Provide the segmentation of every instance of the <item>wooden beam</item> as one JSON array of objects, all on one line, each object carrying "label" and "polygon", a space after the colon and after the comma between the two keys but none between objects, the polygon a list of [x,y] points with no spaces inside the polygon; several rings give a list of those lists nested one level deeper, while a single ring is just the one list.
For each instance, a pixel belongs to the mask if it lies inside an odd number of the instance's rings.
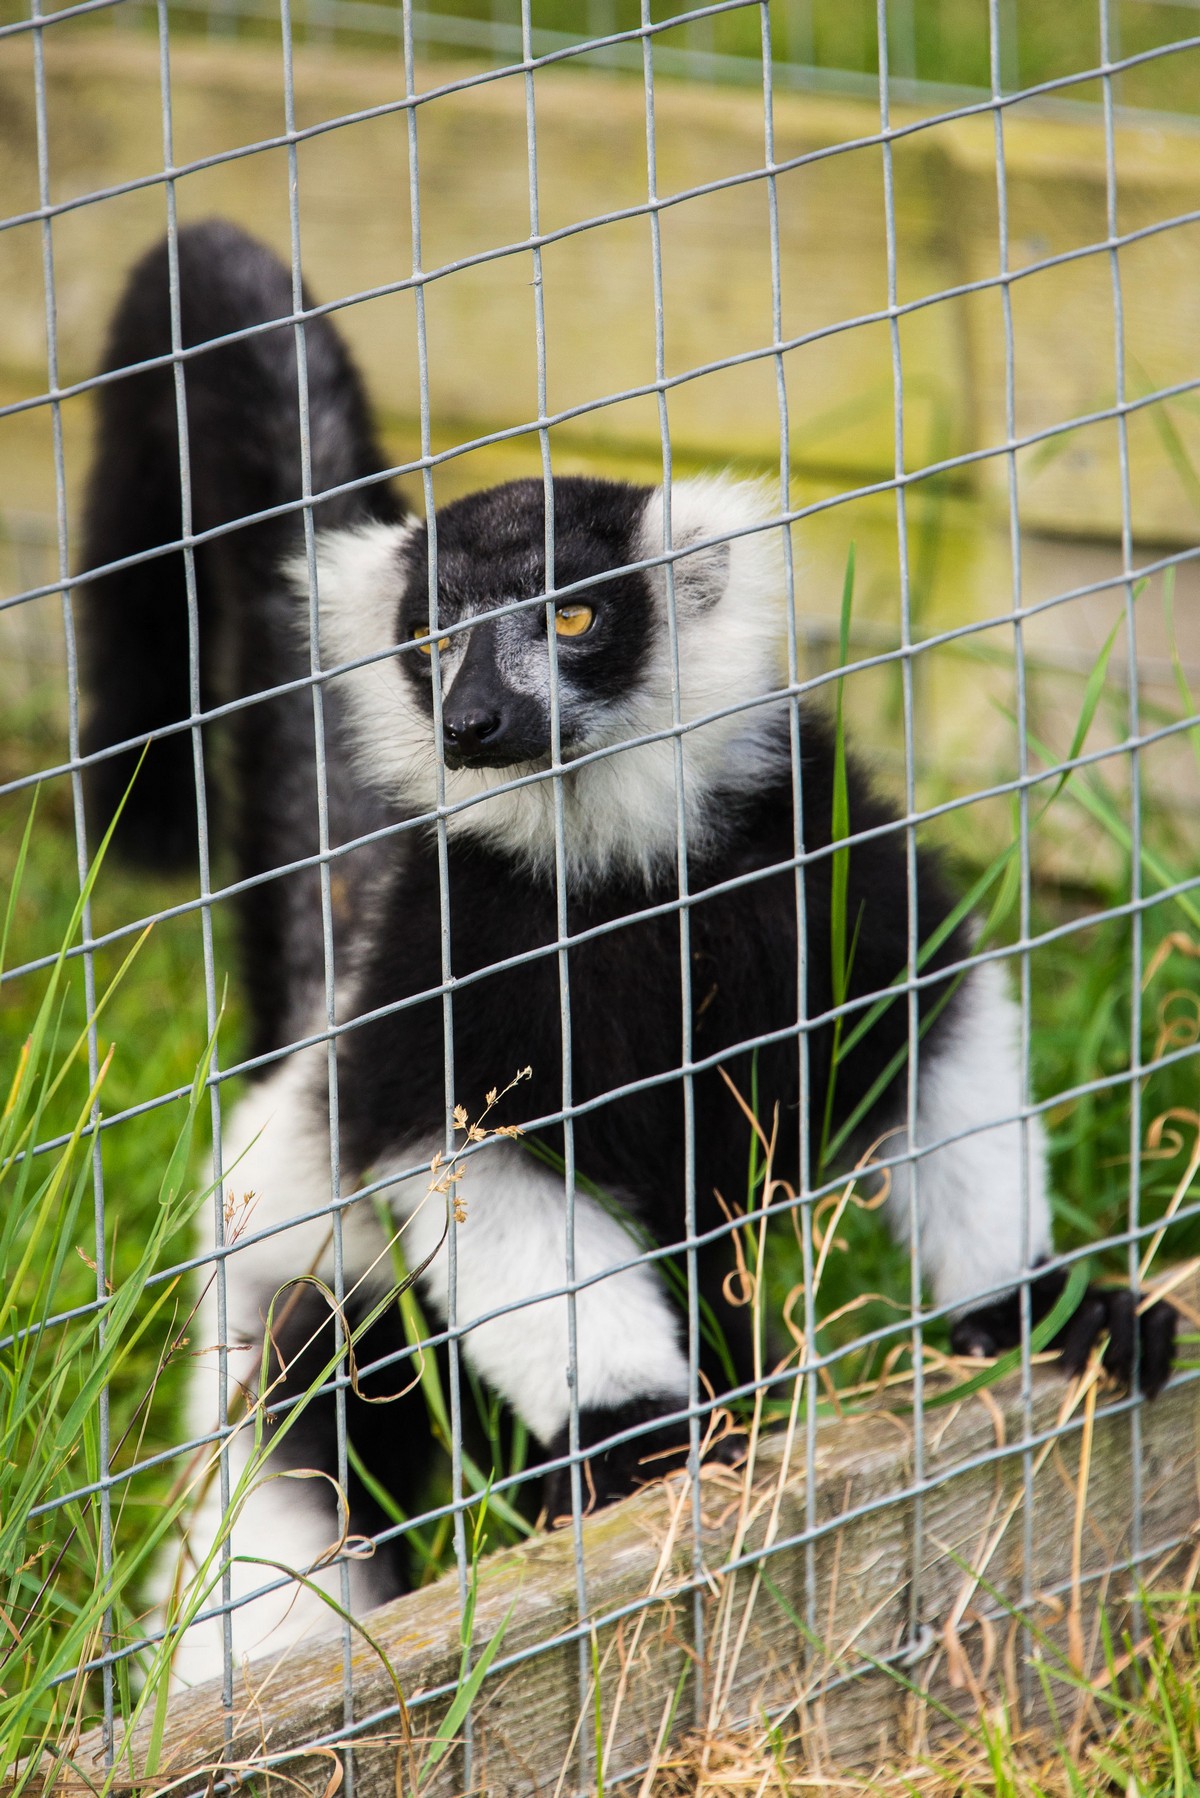
[{"label": "wooden beam", "polygon": [[[598,1739],[605,1787],[636,1777],[661,1747],[699,1724],[726,1731],[778,1715],[811,1764],[869,1767],[1002,1695],[1041,1699],[1041,1682],[1021,1669],[1039,1662],[1067,1720],[1086,1699],[1066,1678],[1071,1654],[1083,1682],[1104,1675],[1101,1612],[1119,1630],[1132,1590],[1134,1416],[1129,1406],[1070,1389],[1053,1369],[1036,1370],[1027,1432],[1017,1377],[956,1403],[940,1393],[925,1415],[925,1466],[919,1479],[910,1418],[879,1409],[818,1422],[811,1508],[806,1483],[804,1429],[764,1435],[748,1469],[705,1473],[700,1548],[706,1647],[698,1663],[693,1650],[693,1541],[688,1487],[680,1480],[657,1484],[582,1524],[589,1613],[580,1633],[569,1528],[481,1561],[472,1655],[502,1637],[474,1709],[475,1782],[495,1795],[596,1791]],[[269,1790],[324,1794],[346,1745],[341,1638],[337,1637],[238,1671],[229,1747],[218,1687],[201,1687],[173,1701],[160,1760],[148,1767],[149,1730],[141,1725],[120,1750],[114,1794],[152,1792],[216,1769],[260,1776]],[[452,1576],[372,1613],[353,1653],[355,1791],[363,1798],[406,1794],[446,1711],[462,1657],[457,1579]],[[1200,1510],[1200,1382],[1181,1377],[1152,1405],[1138,1408],[1143,1506],[1136,1522],[1142,1557],[1135,1576],[1150,1585],[1193,1539]],[[91,1789],[104,1773],[98,1737],[79,1745],[55,1792]],[[919,1651],[906,1658],[918,1494],[922,1510]],[[452,1750],[419,1786],[424,1795],[462,1791],[461,1750]],[[1032,1562],[1024,1567],[1025,1518],[1032,1517]],[[1182,1294],[1195,1326],[1196,1281]],[[591,1677],[600,1672],[599,1733]]]}]

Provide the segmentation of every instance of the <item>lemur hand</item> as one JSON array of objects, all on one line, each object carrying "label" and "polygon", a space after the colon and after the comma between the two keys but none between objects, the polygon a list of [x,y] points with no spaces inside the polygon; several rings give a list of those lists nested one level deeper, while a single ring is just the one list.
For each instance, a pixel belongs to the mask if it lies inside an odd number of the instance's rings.
[{"label": "lemur hand", "polygon": [[[1174,1358],[1177,1323],[1177,1311],[1166,1301],[1157,1301],[1138,1314],[1136,1299],[1127,1288],[1088,1285],[1075,1311],[1047,1346],[1060,1355],[1064,1370],[1073,1375],[1082,1371],[1095,1344],[1106,1334],[1109,1340],[1102,1361],[1105,1372],[1127,1388],[1132,1384],[1135,1339],[1138,1345],[1138,1385],[1148,1398],[1154,1398],[1170,1377]],[[958,1356],[990,1358],[1019,1344],[1021,1334],[1019,1290],[966,1314],[955,1323],[951,1336],[952,1352]],[[1030,1281],[1031,1323],[1036,1324],[1051,1311],[1066,1287],[1067,1275],[1062,1269],[1045,1273]]]}]

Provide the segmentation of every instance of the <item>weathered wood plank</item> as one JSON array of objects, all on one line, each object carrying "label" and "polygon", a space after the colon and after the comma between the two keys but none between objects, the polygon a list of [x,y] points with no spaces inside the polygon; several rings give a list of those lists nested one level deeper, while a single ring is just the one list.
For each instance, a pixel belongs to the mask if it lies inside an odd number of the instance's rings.
[{"label": "weathered wood plank", "polygon": [[[594,1791],[596,1728],[590,1669],[599,1666],[605,1787],[637,1775],[662,1735],[683,1733],[696,1715],[711,1728],[735,1728],[768,1712],[786,1714],[812,1754],[838,1766],[869,1765],[938,1725],[936,1711],[914,1716],[909,1682],[950,1710],[971,1710],[981,1694],[996,1696],[1030,1649],[1056,1674],[1055,1646],[1077,1639],[1087,1677],[1104,1670],[1096,1619],[1100,1602],[1120,1610],[1130,1590],[1132,1434],[1129,1408],[1069,1400],[1063,1379],[1049,1369],[1037,1373],[1027,1438],[1017,1380],[926,1414],[924,1479],[918,1479],[909,1420],[877,1411],[817,1425],[811,1535],[802,1432],[763,1438],[749,1470],[705,1474],[702,1543],[706,1644],[698,1693],[692,1629],[690,1503],[682,1481],[660,1484],[583,1523],[589,1614],[581,1691],[572,1539],[569,1529],[482,1562],[473,1640],[476,1655],[503,1628],[501,1651],[475,1706],[476,1784],[499,1795]],[[231,1750],[223,1749],[223,1717],[217,1688],[199,1688],[174,1703],[161,1764],[145,1778],[146,1729],[124,1746],[115,1792],[133,1794],[181,1780],[186,1791],[218,1763],[266,1775],[267,1789],[325,1792],[344,1725],[340,1639],[238,1673]],[[359,1798],[408,1792],[411,1755],[418,1761],[448,1702],[422,1703],[422,1694],[454,1686],[461,1652],[457,1582],[450,1578],[373,1613],[369,1631],[396,1676],[364,1641],[354,1649],[354,1714],[365,1721],[354,1753]],[[1140,1522],[1144,1581],[1193,1535],[1200,1512],[1200,1382],[1180,1381],[1140,1414],[1144,1504]],[[908,1640],[916,1486],[924,1488],[920,1617],[927,1651],[893,1675],[885,1669]],[[462,1789],[462,1766],[452,1752],[420,1789],[448,1796]],[[82,1743],[59,1790],[96,1779],[98,1742]],[[1024,1569],[1024,1441],[1032,1464],[1032,1565]],[[415,1746],[407,1745],[397,1711],[397,1685],[407,1701]],[[814,1544],[810,1609],[806,1543]],[[335,1745],[322,1754],[303,1750],[326,1737]],[[816,1636],[810,1643],[796,1623],[808,1616]],[[1062,1716],[1075,1703],[1062,1684]]]}]

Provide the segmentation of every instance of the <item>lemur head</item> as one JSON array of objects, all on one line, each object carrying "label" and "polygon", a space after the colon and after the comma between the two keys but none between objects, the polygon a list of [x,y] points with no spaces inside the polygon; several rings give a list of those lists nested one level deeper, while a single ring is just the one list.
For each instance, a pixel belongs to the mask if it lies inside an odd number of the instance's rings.
[{"label": "lemur head", "polygon": [[[568,855],[578,870],[621,863],[648,868],[674,851],[677,833],[675,737],[683,746],[684,787],[690,827],[700,834],[720,828],[705,800],[759,774],[766,721],[760,699],[778,686],[783,615],[778,532],[766,528],[772,510],[761,488],[714,477],[678,482],[671,489],[669,539],[664,532],[664,491],[580,477],[554,481],[552,638],[547,626],[545,498],[541,481],[518,481],[461,499],[438,512],[435,525],[373,526],[319,535],[317,557],[323,664],[356,663],[337,683],[346,700],[360,773],[409,807],[435,807],[441,760],[450,830],[478,834],[538,865],[554,865],[553,709],[556,697]],[[431,613],[430,553],[436,560],[436,614]],[[435,729],[435,681],[441,689],[440,737]],[[672,643],[668,580],[674,592],[675,639]]]},{"label": "lemur head", "polygon": [[[460,500],[438,515],[436,533],[438,646],[443,697],[441,725],[443,756],[448,769],[546,767],[552,748],[551,657],[547,642],[545,505],[543,483],[527,480],[488,490]],[[555,483],[553,563],[556,594],[554,634],[561,752],[566,757],[613,741],[614,716],[637,685],[651,648],[654,626],[643,574],[626,570],[646,496],[635,488],[609,482],[579,479]],[[430,634],[429,531],[411,532],[401,552],[404,580],[398,616],[398,641],[415,643],[419,652],[400,659],[413,696],[432,720],[434,686]],[[622,718],[618,735],[629,735]]]}]

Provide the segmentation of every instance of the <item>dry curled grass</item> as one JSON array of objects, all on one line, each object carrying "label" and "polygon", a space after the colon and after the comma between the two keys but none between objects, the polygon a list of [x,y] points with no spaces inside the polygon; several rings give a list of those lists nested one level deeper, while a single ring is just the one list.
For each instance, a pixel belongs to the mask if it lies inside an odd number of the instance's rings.
[{"label": "dry curled grass", "polygon": [[772,1729],[763,1724],[742,1730],[711,1729],[688,1735],[660,1759],[638,1788],[639,1798],[805,1798],[818,1794],[854,1794],[856,1798],[1110,1798],[1191,1798],[1200,1791],[1200,1550],[1176,1590],[1146,1597],[1146,1629],[1137,1643],[1113,1648],[1093,1693],[1080,1692],[1074,1721],[1068,1726],[1048,1715],[1027,1728],[1017,1725],[1007,1702],[984,1705],[954,1734],[945,1733],[917,1751],[894,1755],[873,1769],[849,1770],[823,1759],[804,1730]]}]

